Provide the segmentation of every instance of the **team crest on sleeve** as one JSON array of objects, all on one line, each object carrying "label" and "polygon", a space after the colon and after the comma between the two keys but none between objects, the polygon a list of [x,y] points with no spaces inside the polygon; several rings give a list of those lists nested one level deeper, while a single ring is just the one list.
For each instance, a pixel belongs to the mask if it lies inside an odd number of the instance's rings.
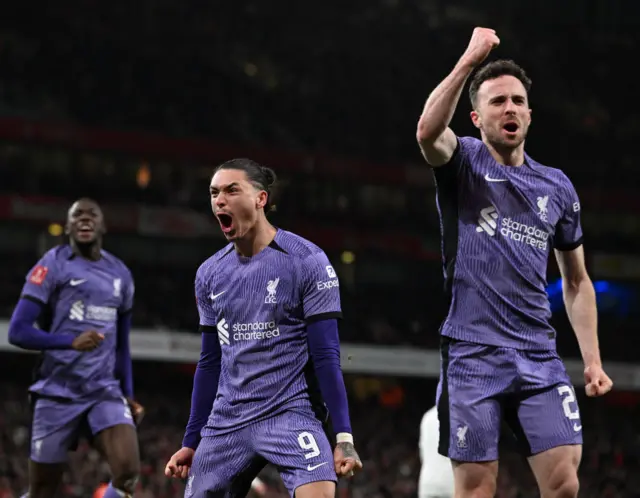
[{"label": "team crest on sleeve", "polygon": [[325,267],[329,278],[336,278],[337,276],[337,275],[334,269],[331,265],[328,265]]},{"label": "team crest on sleeve", "polygon": [[121,293],[121,286],[122,282],[120,278],[117,278],[113,280],[113,297],[120,297]]},{"label": "team crest on sleeve", "polygon": [[276,292],[279,282],[279,276],[273,280],[270,280],[267,285],[267,295],[265,298],[265,304],[277,304],[276,296]]},{"label": "team crest on sleeve", "polygon": [[33,270],[29,278],[30,282],[36,285],[42,285],[45,279],[48,272],[48,268],[41,265],[37,265]]}]

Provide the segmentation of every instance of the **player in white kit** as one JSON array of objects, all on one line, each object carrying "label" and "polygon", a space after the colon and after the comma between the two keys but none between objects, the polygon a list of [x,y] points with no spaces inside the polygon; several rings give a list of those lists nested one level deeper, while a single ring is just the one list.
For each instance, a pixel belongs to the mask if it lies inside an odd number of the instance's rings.
[{"label": "player in white kit", "polygon": [[439,424],[437,410],[435,406],[426,412],[422,419],[420,427],[419,444],[420,456],[422,464],[419,481],[418,498],[453,498],[454,494],[454,479],[452,467],[449,458],[443,456],[438,453],[439,431]]}]

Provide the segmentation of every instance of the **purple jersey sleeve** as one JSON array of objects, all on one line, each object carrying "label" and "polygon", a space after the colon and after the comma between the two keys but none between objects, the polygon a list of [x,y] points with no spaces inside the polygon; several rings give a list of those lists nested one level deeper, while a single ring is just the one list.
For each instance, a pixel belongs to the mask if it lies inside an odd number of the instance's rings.
[{"label": "purple jersey sleeve", "polygon": [[120,381],[122,391],[125,397],[133,398],[133,384],[132,363],[130,351],[130,343],[131,313],[125,313],[118,316],[117,329],[116,360],[115,367],[115,375]]},{"label": "purple jersey sleeve", "polygon": [[583,234],[581,224],[581,208],[577,193],[571,182],[567,179],[564,202],[565,206],[562,215],[557,224],[554,239],[554,248],[560,250],[572,250],[578,247],[582,244]]},{"label": "purple jersey sleeve", "polygon": [[195,283],[195,295],[199,316],[199,323],[202,334],[202,348],[194,377],[190,415],[183,440],[183,447],[196,449],[200,441],[200,433],[210,414],[218,391],[218,386],[220,377],[222,352],[218,337],[215,332],[216,323],[214,310],[212,309],[210,296],[201,267],[196,274]]},{"label": "purple jersey sleeve", "polygon": [[456,148],[446,168],[436,168],[435,171],[444,172],[444,174],[458,173],[469,164],[469,160],[477,153],[479,145],[483,143],[482,142],[472,137],[458,137]]},{"label": "purple jersey sleeve", "polygon": [[308,256],[303,262],[302,268],[303,274],[303,309],[304,317],[307,322],[332,317],[341,317],[341,308],[339,286],[339,281],[336,273],[325,253],[321,251]]},{"label": "purple jersey sleeve", "polygon": [[128,270],[125,280],[124,278],[123,298],[122,303],[119,309],[119,313],[122,314],[127,313],[132,310],[134,302],[135,290],[135,286],[132,274]]},{"label": "purple jersey sleeve", "polygon": [[210,294],[201,270],[199,270],[196,275],[195,284],[195,295],[199,318],[199,325],[203,327],[216,326],[216,316],[211,304]]},{"label": "purple jersey sleeve", "polygon": [[29,272],[22,290],[21,296],[44,303],[48,303],[51,296],[56,289],[58,276],[58,263],[56,259],[56,250],[51,250],[45,254]]}]

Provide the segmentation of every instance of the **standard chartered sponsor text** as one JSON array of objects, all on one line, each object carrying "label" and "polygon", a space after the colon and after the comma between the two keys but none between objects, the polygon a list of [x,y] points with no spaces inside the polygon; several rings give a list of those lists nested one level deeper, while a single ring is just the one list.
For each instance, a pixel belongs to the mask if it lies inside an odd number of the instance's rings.
[{"label": "standard chartered sponsor text", "polygon": [[546,250],[548,246],[549,233],[536,227],[517,222],[508,217],[502,219],[500,233],[505,237],[509,238],[514,241],[523,243],[542,250]]},{"label": "standard chartered sponsor text", "polygon": [[106,322],[115,322],[117,319],[117,309],[112,307],[97,306],[93,305],[88,305],[86,309],[85,316],[85,320],[90,320]]},{"label": "standard chartered sponsor text", "polygon": [[267,322],[235,323],[232,327],[234,341],[258,340],[269,339],[280,335],[279,327],[277,327],[275,321],[271,321]]}]

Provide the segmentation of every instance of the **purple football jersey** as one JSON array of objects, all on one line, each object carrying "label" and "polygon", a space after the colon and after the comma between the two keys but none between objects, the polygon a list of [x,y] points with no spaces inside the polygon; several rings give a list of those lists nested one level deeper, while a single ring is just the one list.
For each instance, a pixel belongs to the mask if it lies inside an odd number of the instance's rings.
[{"label": "purple football jersey", "polygon": [[95,330],[106,336],[99,347],[90,352],[80,352],[73,350],[48,350],[43,352],[42,362],[38,369],[36,381],[29,391],[43,395],[66,398],[78,398],[105,389],[119,389],[119,382],[114,375],[118,314],[128,312],[133,306],[134,288],[132,276],[129,270],[121,260],[103,250],[101,260],[91,261],[75,255],[69,245],[54,247],[46,253],[28,274],[21,297],[42,303],[44,307],[40,327],[52,334],[61,333],[79,335],[88,330]]},{"label": "purple football jersey", "polygon": [[449,164],[433,169],[437,187],[437,204],[440,217],[445,285],[450,304],[447,316],[441,327],[441,334],[455,339],[489,345],[535,350],[555,349],[555,332],[550,324],[551,311],[546,290],[547,263],[551,249],[570,250],[581,246],[580,204],[573,185],[563,172],[537,163],[525,154],[525,164],[519,167],[504,166],[496,162],[482,141],[470,137],[458,138],[458,147]]},{"label": "purple football jersey", "polygon": [[252,258],[240,256],[230,244],[203,263],[196,273],[195,290],[202,331],[217,334],[222,350],[221,370],[218,391],[209,420],[202,432],[202,436],[238,429],[253,421],[293,408],[304,410],[315,408],[317,391],[307,343],[305,324],[314,320],[341,316],[341,310],[338,278],[325,253],[312,243],[290,232],[278,230],[272,244]]}]

